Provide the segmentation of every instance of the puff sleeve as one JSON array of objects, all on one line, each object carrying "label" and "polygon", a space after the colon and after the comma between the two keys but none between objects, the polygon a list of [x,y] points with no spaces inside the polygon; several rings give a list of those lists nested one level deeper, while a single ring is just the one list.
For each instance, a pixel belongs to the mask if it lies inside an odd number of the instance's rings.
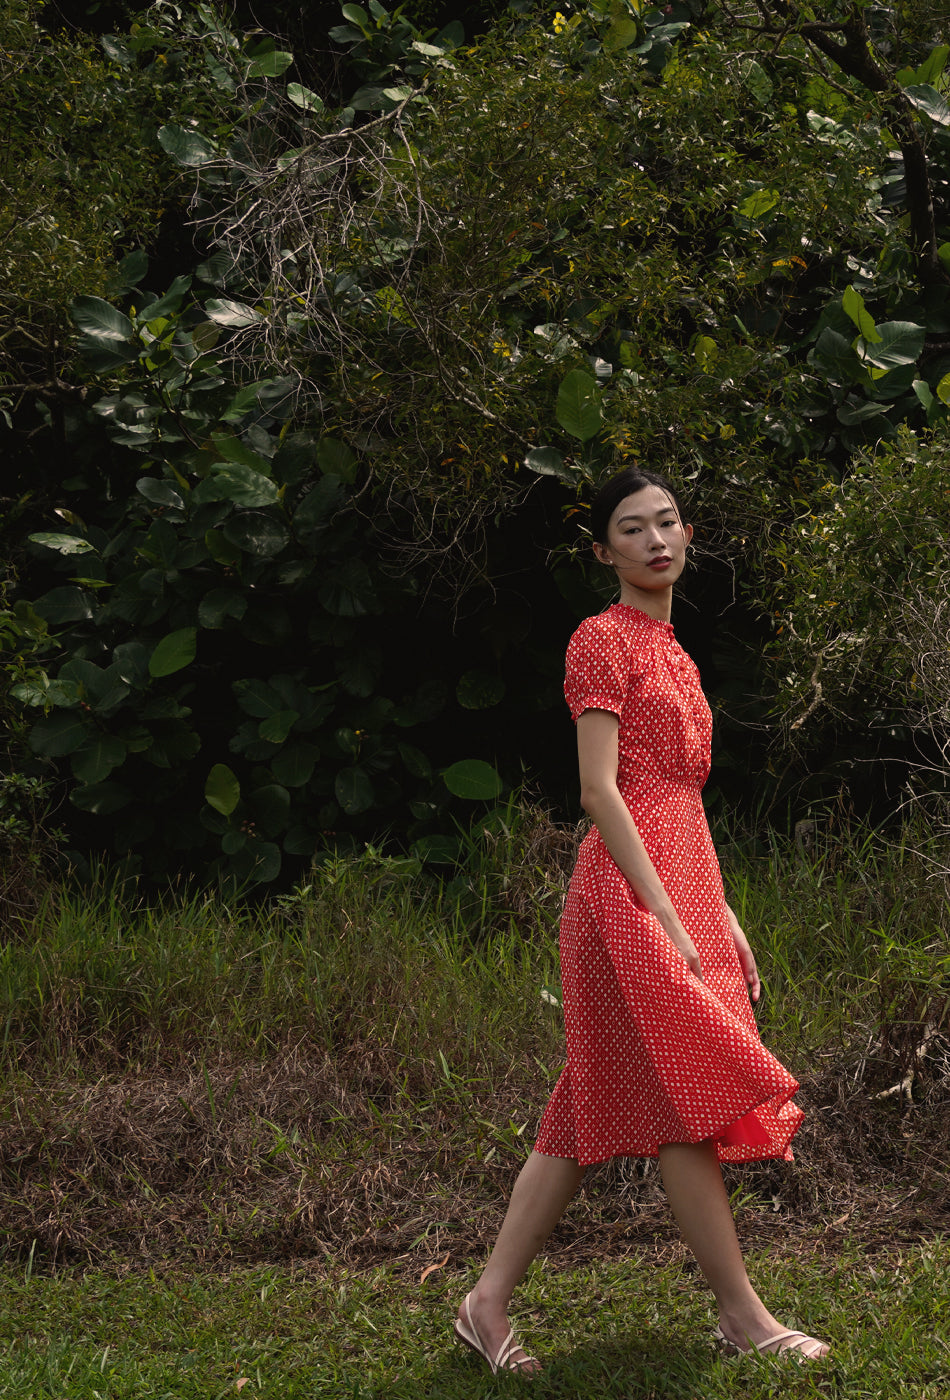
[{"label": "puff sleeve", "polygon": [[609,617],[598,615],[585,620],[572,636],[567,650],[564,694],[574,722],[586,709],[602,709],[620,716],[634,679],[631,655],[622,635]]}]

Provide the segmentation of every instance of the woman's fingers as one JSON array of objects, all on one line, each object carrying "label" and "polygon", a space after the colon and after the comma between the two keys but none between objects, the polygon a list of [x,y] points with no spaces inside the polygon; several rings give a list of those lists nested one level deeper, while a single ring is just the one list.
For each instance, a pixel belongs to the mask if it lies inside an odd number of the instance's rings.
[{"label": "woman's fingers", "polygon": [[692,973],[696,976],[698,980],[702,980],[701,961],[696,947],[684,930],[679,936],[671,936],[671,940],[683,957]]},{"label": "woman's fingers", "polygon": [[759,976],[753,958],[751,967],[746,973],[746,978],[749,989],[750,998],[754,1002],[758,1001],[761,989]]},{"label": "woman's fingers", "polygon": [[759,998],[761,988],[754,955],[742,931],[737,927],[732,931],[743,974],[748,986],[751,1000],[755,1003]]}]

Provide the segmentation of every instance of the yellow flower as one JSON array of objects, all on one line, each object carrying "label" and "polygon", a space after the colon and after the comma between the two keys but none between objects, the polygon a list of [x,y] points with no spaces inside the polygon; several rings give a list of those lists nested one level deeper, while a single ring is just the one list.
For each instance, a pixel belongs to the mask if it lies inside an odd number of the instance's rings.
[{"label": "yellow flower", "polygon": [[560,34],[567,26],[567,21],[565,16],[559,11],[554,16],[553,27],[555,34]]}]

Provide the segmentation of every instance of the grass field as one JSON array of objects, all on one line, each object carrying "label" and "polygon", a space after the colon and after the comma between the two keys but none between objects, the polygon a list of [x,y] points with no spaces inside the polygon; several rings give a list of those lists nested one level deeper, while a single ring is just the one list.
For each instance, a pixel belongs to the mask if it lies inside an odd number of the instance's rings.
[{"label": "grass field", "polygon": [[469,1398],[512,1393],[551,1397],[680,1397],[684,1400],[765,1400],[766,1396],[834,1396],[944,1400],[950,1389],[950,1246],[936,1244],[872,1256],[851,1249],[786,1258],[752,1258],[752,1276],[785,1315],[834,1339],[835,1359],[807,1368],[769,1358],[719,1359],[710,1343],[711,1320],[706,1296],[682,1262],[604,1262],[577,1270],[534,1267],[519,1296],[518,1319],[526,1340],[546,1362],[543,1377],[494,1379],[449,1338],[453,1308],[471,1278],[442,1269],[419,1284],[420,1273],[387,1269],[329,1277],[302,1267],[117,1277],[100,1271],[49,1278],[4,1270],[0,1310],[0,1396],[13,1399],[212,1400],[240,1394],[286,1400]]},{"label": "grass field", "polygon": [[[146,901],[132,888],[58,889],[0,945],[0,1221],[4,1234],[0,1315],[0,1397],[281,1395],[462,1397],[501,1390],[449,1338],[452,1311],[493,1234],[563,1054],[556,979],[556,916],[572,841],[535,813],[519,811],[473,839],[466,873],[441,890],[403,862],[374,852],[328,865],[295,895],[260,909],[199,895]],[[759,1020],[765,1040],[799,1076],[807,1115],[792,1164],[761,1164],[727,1173],[741,1235],[776,1312],[835,1341],[835,1363],[802,1371],[764,1361],[722,1362],[711,1352],[708,1298],[685,1260],[651,1169],[621,1161],[593,1171],[518,1299],[524,1336],[549,1364],[535,1394],[712,1397],[826,1393],[927,1398],[947,1395],[950,1203],[950,963],[947,894],[918,838],[896,843],[821,831],[811,845],[719,841],[730,896],[755,946],[768,988]]]}]

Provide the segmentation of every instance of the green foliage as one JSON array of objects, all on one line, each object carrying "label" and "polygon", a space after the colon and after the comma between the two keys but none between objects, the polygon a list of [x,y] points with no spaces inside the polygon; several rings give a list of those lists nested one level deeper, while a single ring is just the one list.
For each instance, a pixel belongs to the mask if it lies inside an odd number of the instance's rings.
[{"label": "green foliage", "polygon": [[[215,6],[156,7],[82,63],[98,102],[124,102],[121,163],[140,149],[177,235],[166,291],[148,285],[150,220],[112,222],[108,278],[88,245],[49,304],[71,298],[78,337],[55,351],[34,438],[51,461],[49,510],[30,503],[34,614],[58,648],[39,678],[21,677],[19,700],[45,712],[32,733],[36,752],[71,770],[74,805],[161,871],[215,857],[232,878],[275,878],[282,861],[395,822],[435,860],[453,858],[443,818],[460,753],[496,757],[494,734],[523,735],[536,674],[554,705],[566,626],[525,647],[538,618],[484,626],[476,650],[455,667],[407,640],[424,594],[455,606],[466,588],[507,579],[519,521],[555,518],[561,508],[583,521],[577,494],[618,464],[643,460],[692,485],[692,511],[714,549],[740,555],[746,603],[773,612],[770,590],[796,537],[783,529],[878,443],[942,428],[949,406],[950,129],[944,119],[947,47],[918,14],[904,34],[895,9],[831,7],[826,30],[805,6],[593,3],[553,16],[513,15],[475,45],[451,25],[436,34],[375,2],[346,6],[335,33],[346,103],[280,40],[243,32]],[[16,130],[58,152],[69,133],[16,89]],[[472,739],[438,744],[401,731],[449,716],[453,699]],[[762,629],[744,620],[734,691],[746,692]],[[562,569],[554,581],[576,611],[597,604],[585,583]],[[94,176],[113,149],[104,137],[89,165],[90,208],[99,208]],[[82,46],[50,48],[70,73]],[[500,661],[520,651],[521,685]]]},{"label": "green foliage", "polygon": [[150,106],[175,102],[176,76],[162,54],[140,71],[123,68],[89,39],[74,33],[57,35],[54,43],[40,24],[41,6],[30,0],[2,0],[0,7],[0,106],[4,135],[0,169],[0,311],[8,331],[0,343],[0,376],[21,389],[32,372],[39,389],[45,377],[55,380],[62,367],[54,341],[65,329],[66,309],[77,292],[102,293],[117,283],[117,249],[132,238],[146,241],[157,229],[167,195],[167,173],[150,139]]},{"label": "green foliage", "polygon": [[778,592],[780,633],[771,651],[780,708],[799,743],[817,745],[840,720],[860,714],[867,729],[919,737],[945,745],[950,735],[950,666],[946,663],[950,585],[945,546],[950,530],[950,501],[946,486],[950,460],[950,435],[945,424],[931,435],[913,435],[904,429],[888,446],[856,456],[850,474],[841,481],[825,480],[802,506],[806,508],[774,548],[783,579]]},{"label": "green foliage", "polygon": [[50,654],[45,668],[20,677],[11,692],[22,705],[41,711],[28,736],[34,754],[70,766],[74,807],[105,822],[101,836],[155,875],[184,866],[241,882],[274,881],[286,856],[298,861],[345,839],[367,813],[375,824],[410,804],[418,822],[409,839],[442,814],[452,793],[466,800],[496,798],[502,783],[491,764],[476,760],[450,766],[443,784],[422,752],[403,741],[410,730],[439,713],[446,689],[434,678],[393,689],[379,681],[385,665],[378,627],[417,607],[418,582],[389,573],[379,561],[379,525],[364,501],[356,456],[339,439],[293,428],[291,385],[277,378],[235,386],[213,343],[241,319],[232,304],[213,297],[189,304],[184,278],[167,293],[126,314],[95,297],[79,298],[74,309],[83,363],[120,374],[113,391],[92,401],[86,432],[97,426],[118,451],[69,481],[73,533],[40,531],[30,537],[53,586],[19,611]]},{"label": "green foliage", "polygon": [[[427,43],[401,11],[349,6],[336,34],[366,82],[342,113],[269,96],[266,119],[235,154],[217,148],[230,174],[226,198],[219,171],[196,167],[209,229],[222,249],[221,286],[237,303],[243,356],[297,382],[303,401],[332,402],[343,439],[374,438],[374,473],[413,494],[416,534],[461,518],[470,537],[487,511],[517,500],[538,473],[577,487],[627,459],[648,459],[697,482],[706,502],[729,489],[739,510],[775,515],[774,479],[806,452],[845,455],[906,423],[920,426],[945,412],[939,389],[947,368],[929,352],[947,317],[947,287],[920,296],[903,231],[890,212],[902,198],[883,119],[868,123],[866,88],[829,83],[801,31],[777,45],[713,26],[696,30],[697,7],[681,3],[660,11],[603,4],[556,16],[552,30],[525,19],[465,49],[449,30]],[[856,340],[840,294],[860,296],[880,342]],[[941,80],[943,49],[934,49],[911,72],[910,90]],[[913,110],[933,128],[933,170],[943,169],[942,125],[922,100]],[[364,110],[380,120],[350,128]],[[840,249],[850,250],[844,279]]]}]

